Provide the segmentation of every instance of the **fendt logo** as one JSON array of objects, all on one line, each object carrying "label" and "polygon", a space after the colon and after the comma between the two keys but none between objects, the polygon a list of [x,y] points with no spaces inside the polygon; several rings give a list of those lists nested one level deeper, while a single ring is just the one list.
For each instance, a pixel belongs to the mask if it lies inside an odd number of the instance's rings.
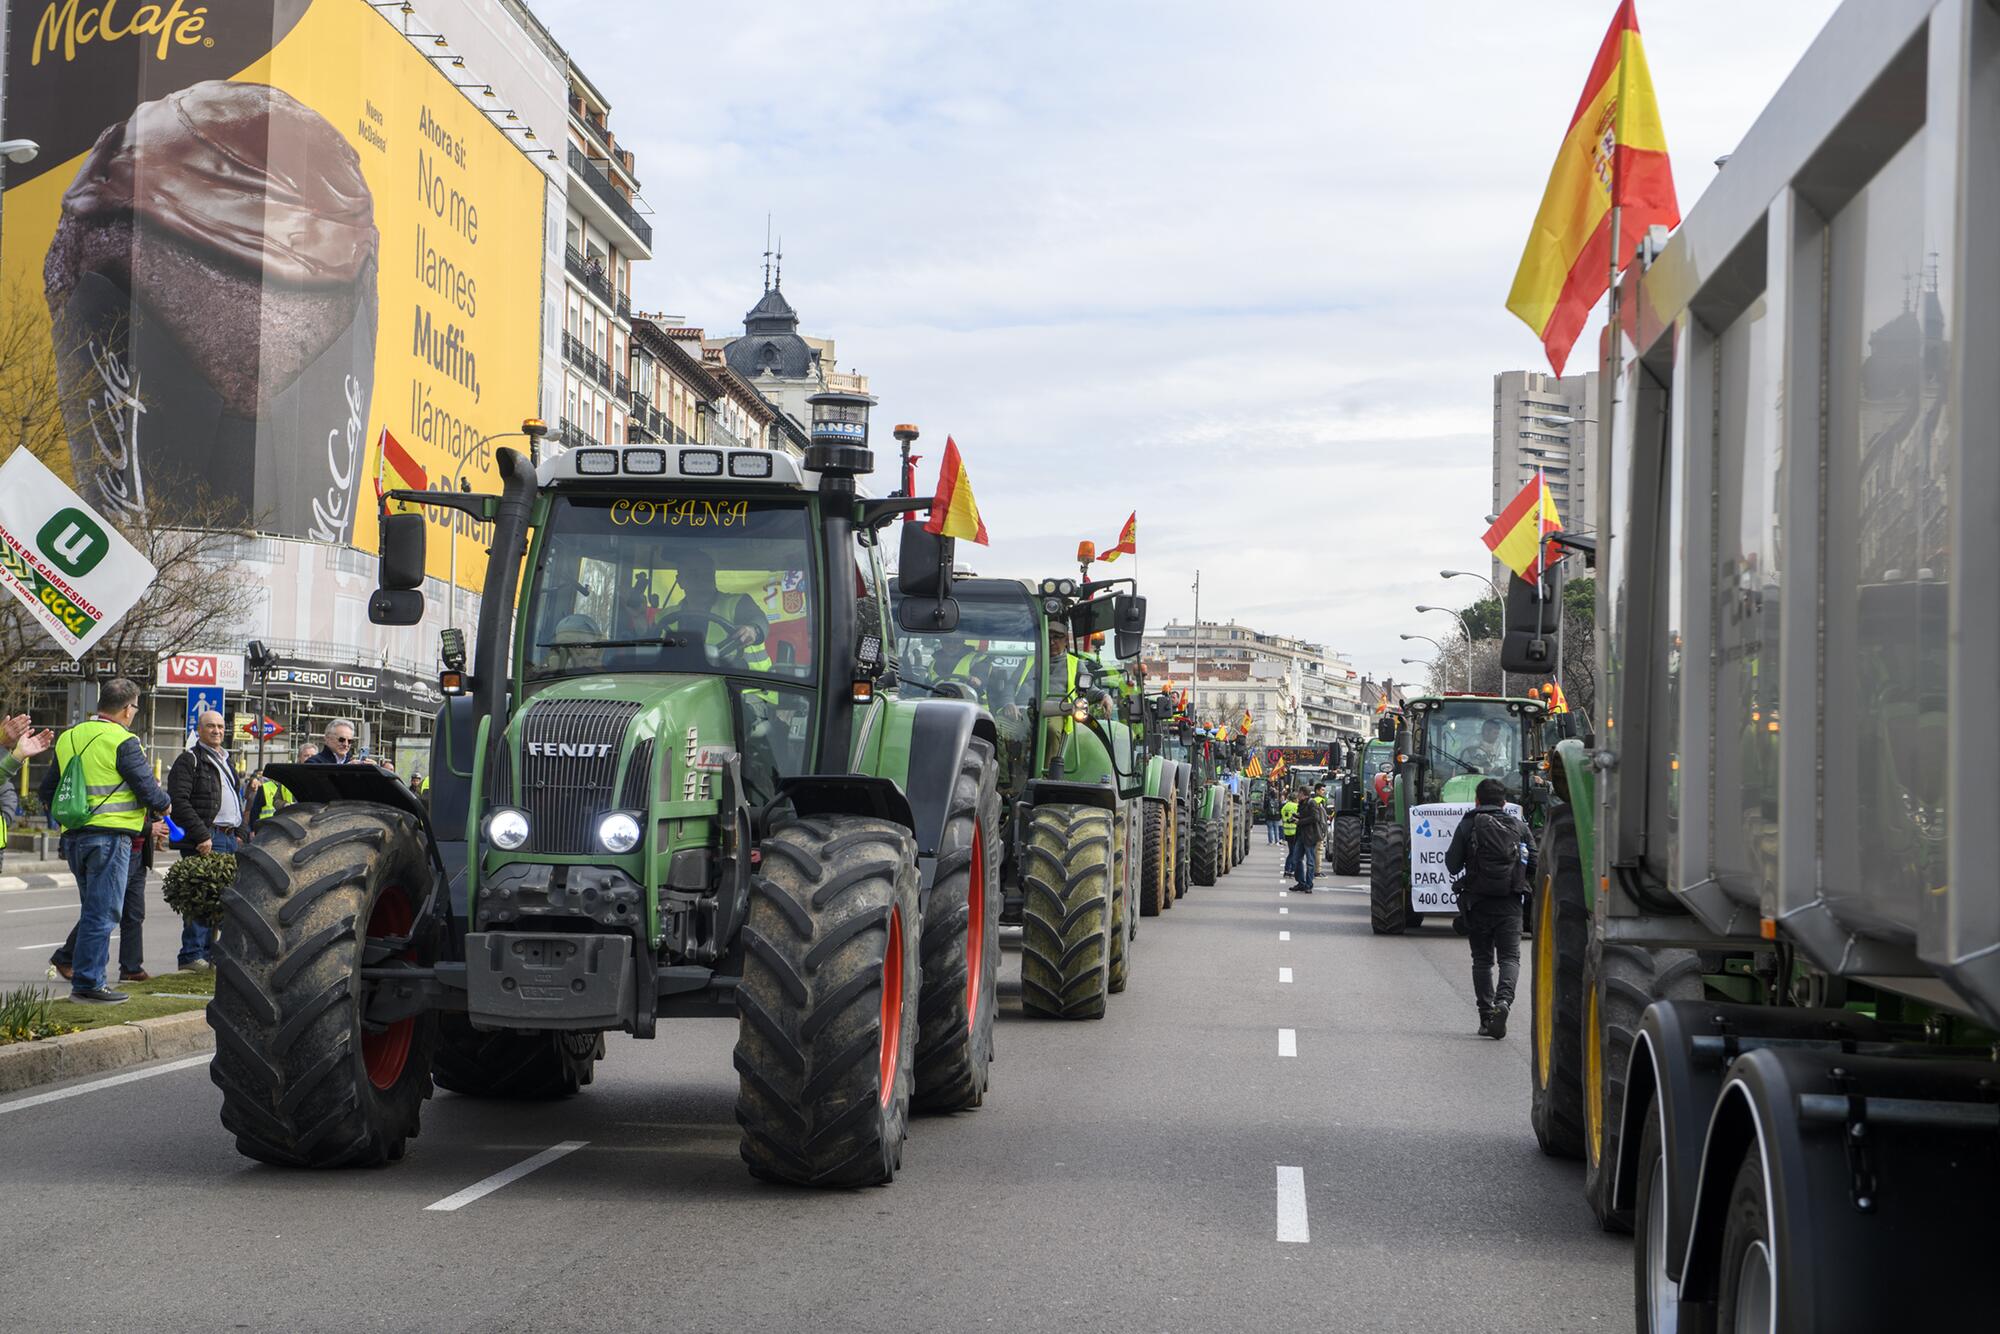
[{"label": "fendt logo", "polygon": [[602,758],[608,756],[614,747],[608,743],[535,742],[526,743],[527,754],[532,757],[557,758]]},{"label": "fendt logo", "polygon": [[110,549],[109,539],[101,525],[89,514],[77,507],[64,507],[48,520],[37,534],[36,546],[47,559],[70,578],[83,578],[98,565]]}]

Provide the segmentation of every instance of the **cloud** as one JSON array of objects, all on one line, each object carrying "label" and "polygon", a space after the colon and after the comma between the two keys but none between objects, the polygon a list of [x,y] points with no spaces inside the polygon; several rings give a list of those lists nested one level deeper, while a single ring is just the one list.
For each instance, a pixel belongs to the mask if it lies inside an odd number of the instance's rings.
[{"label": "cloud", "polygon": [[[1202,569],[1202,613],[1325,642],[1373,674],[1407,675],[1400,632],[1430,633],[1412,603],[1471,601],[1471,588],[1438,580],[1440,567],[1485,568],[1478,540],[1490,502],[1491,375],[1541,364],[1539,345],[1501,306],[1553,154],[1613,5],[1607,0],[1498,7],[1469,0],[1405,4],[778,4],[741,8],[542,0],[536,9],[613,104],[612,127],[635,153],[656,226],[656,257],[637,274],[637,303],[731,332],[756,297],[766,211],[786,240],[786,289],[810,333],[837,338],[841,365],[870,374],[883,420],[919,422],[932,462],[948,431],[959,440],[995,542],[975,557],[985,572],[1040,576],[1069,568],[1076,539],[1112,540],[1128,511],[1140,513],[1140,568],[1156,622],[1190,613],[1193,570]],[[1832,0],[1742,5],[1685,0],[1641,7],[1685,211],[1831,12]]]}]

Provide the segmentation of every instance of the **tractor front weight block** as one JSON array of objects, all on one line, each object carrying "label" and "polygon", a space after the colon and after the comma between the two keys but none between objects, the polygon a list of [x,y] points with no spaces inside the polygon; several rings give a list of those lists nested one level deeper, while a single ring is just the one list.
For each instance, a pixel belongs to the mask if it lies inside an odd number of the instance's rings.
[{"label": "tractor front weight block", "polygon": [[631,1025],[637,1012],[638,980],[632,937],[625,935],[485,932],[466,936],[467,1009],[473,1026],[589,1030],[618,1029]]}]

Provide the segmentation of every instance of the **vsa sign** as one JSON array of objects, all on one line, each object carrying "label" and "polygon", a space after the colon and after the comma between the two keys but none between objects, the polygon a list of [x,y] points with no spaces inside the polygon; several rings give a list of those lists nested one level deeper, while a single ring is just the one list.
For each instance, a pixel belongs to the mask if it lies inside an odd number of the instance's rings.
[{"label": "vsa sign", "polygon": [[180,654],[167,657],[158,668],[157,685],[168,687],[243,690],[245,681],[245,663],[241,654]]}]

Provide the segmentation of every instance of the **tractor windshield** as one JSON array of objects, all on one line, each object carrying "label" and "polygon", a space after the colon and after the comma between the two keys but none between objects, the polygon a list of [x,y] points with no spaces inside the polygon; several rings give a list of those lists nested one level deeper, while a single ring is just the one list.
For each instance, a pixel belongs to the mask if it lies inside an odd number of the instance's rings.
[{"label": "tractor windshield", "polygon": [[809,515],[801,503],[755,499],[634,499],[559,496],[554,499],[530,579],[523,662],[528,680],[604,672],[678,672],[733,675],[811,683],[815,640]]},{"label": "tractor windshield", "polygon": [[1522,762],[1539,752],[1539,713],[1524,715],[1521,704],[1498,700],[1449,699],[1426,711],[1423,720],[1424,768],[1423,801],[1442,801],[1445,787],[1457,778],[1494,777],[1506,782],[1511,800],[1521,801],[1523,787]]}]

